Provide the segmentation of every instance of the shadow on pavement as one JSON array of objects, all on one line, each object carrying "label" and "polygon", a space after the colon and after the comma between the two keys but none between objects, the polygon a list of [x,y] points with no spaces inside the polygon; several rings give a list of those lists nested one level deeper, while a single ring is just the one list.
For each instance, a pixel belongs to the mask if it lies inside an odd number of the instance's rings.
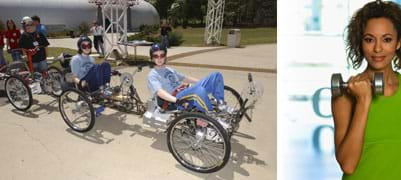
[{"label": "shadow on pavement", "polygon": [[[123,133],[123,131],[128,131],[132,132],[131,137],[137,135],[153,139],[154,141],[151,146],[152,148],[169,153],[166,140],[166,133],[160,131],[150,130],[141,126],[136,124],[132,125],[125,123],[125,113],[121,112],[116,112],[108,115],[103,115],[97,118],[94,128],[88,132],[84,133],[76,132],[69,128],[66,129],[67,132],[77,137],[93,143],[102,144],[107,144],[112,142],[115,140],[104,135],[105,132],[111,133],[115,135],[119,135]],[[185,172],[204,179],[234,179],[234,173],[238,173],[244,176],[250,176],[249,172],[241,166],[244,164],[254,164],[262,166],[267,166],[266,162],[255,157],[258,153],[241,144],[238,139],[243,138],[255,140],[256,138],[247,134],[237,132],[231,139],[231,156],[228,162],[224,168],[217,172],[209,174],[198,173],[185,168],[177,162],[176,167]]]},{"label": "shadow on pavement", "polygon": [[[39,118],[39,116],[46,113],[47,114],[56,113],[59,111],[58,108],[58,100],[56,99],[54,99],[49,102],[39,103],[39,101],[35,99],[33,99],[32,106],[26,111],[20,111],[16,109],[13,109],[10,111],[18,115],[29,118]],[[7,104],[9,104],[8,100],[6,100],[7,102]]]},{"label": "shadow on pavement", "polygon": [[6,93],[6,91],[2,89],[0,89],[0,106],[3,106],[9,104],[8,101]]},{"label": "shadow on pavement", "polygon": [[[177,163],[176,168],[188,173],[204,179],[211,180],[234,179],[234,173],[240,174],[244,176],[250,176],[249,172],[245,168],[241,167],[244,164],[255,164],[261,166],[267,166],[268,164],[262,160],[255,157],[258,153],[250,149],[239,143],[237,139],[231,137],[231,155],[229,160],[223,169],[213,173],[207,174],[199,173],[189,170]],[[252,136],[246,135],[250,137]]]},{"label": "shadow on pavement", "polygon": [[106,115],[102,115],[96,119],[95,125],[94,125],[93,129],[88,132],[84,133],[75,132],[75,131],[67,127],[67,132],[75,136],[93,143],[102,144],[106,144],[110,143],[115,140],[104,135],[105,132],[110,133],[114,135],[121,135],[125,131],[131,132],[130,136],[132,137],[136,135],[142,135],[140,136],[151,138],[155,140],[150,147],[163,151],[168,152],[165,133],[151,130],[142,127],[142,126],[135,124],[130,124],[126,123],[126,112],[117,112],[110,114]]}]

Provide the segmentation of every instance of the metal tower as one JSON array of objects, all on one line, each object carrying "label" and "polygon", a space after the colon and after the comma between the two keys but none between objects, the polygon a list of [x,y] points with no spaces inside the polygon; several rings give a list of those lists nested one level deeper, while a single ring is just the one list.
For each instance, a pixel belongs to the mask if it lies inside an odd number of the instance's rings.
[{"label": "metal tower", "polygon": [[205,37],[205,42],[207,45],[214,44],[220,44],[221,40],[221,33],[222,29],[224,12],[225,0],[208,0],[207,14],[206,18]]},{"label": "metal tower", "polygon": [[[101,9],[102,13],[102,19],[104,31],[103,35],[105,54],[105,59],[107,59],[113,50],[117,49],[124,59],[128,56],[127,45],[120,45],[127,42],[127,11],[130,7],[138,4],[140,0],[88,0],[89,3],[98,5]],[[106,21],[108,21],[111,23],[106,24]],[[106,34],[109,33],[109,35]]]}]

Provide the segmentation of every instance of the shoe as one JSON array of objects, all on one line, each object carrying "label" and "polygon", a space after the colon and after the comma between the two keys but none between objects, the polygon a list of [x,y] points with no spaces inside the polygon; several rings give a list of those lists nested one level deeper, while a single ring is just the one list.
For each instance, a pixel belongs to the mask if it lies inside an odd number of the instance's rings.
[{"label": "shoe", "polygon": [[226,103],[222,100],[218,100],[217,102],[217,106],[220,111],[223,111],[227,109],[227,107]]},{"label": "shoe", "polygon": [[113,89],[109,87],[111,86],[108,84],[104,85],[106,86],[101,86],[99,87],[100,91],[101,92],[103,96],[108,97],[110,97],[113,93]]},{"label": "shoe", "polygon": [[225,102],[221,100],[219,100],[217,104],[218,104],[217,106],[219,111],[221,112],[225,112],[230,114],[234,112],[234,108],[233,107],[229,107],[226,102]]},{"label": "shoe", "polygon": [[32,94],[40,94],[42,91],[40,84],[40,82],[33,82],[33,83],[29,85],[31,89]]}]

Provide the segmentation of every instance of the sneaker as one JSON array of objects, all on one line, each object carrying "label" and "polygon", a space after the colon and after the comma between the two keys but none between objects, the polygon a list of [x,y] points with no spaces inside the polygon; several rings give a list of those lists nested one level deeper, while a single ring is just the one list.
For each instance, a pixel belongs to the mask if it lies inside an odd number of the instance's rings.
[{"label": "sneaker", "polygon": [[217,106],[220,111],[224,111],[228,108],[227,107],[226,103],[222,100],[218,100],[217,102]]},{"label": "sneaker", "polygon": [[230,114],[234,112],[234,108],[227,105],[227,103],[221,100],[219,100],[217,104],[218,104],[217,106],[219,111],[228,113]]},{"label": "sneaker", "polygon": [[32,94],[40,94],[42,91],[41,87],[40,82],[33,82],[33,83],[29,85],[31,89]]},{"label": "sneaker", "polygon": [[108,97],[112,95],[113,95],[113,90],[111,88],[107,88],[103,90],[103,95],[107,96]]}]

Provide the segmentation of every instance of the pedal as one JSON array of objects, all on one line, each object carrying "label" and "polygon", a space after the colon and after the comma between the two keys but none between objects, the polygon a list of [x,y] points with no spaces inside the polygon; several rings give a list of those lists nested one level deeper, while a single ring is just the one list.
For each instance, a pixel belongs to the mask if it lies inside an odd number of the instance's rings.
[{"label": "pedal", "polygon": [[99,117],[104,110],[105,110],[105,106],[103,105],[99,106],[98,108],[96,108],[95,112],[95,116],[98,117]]}]

